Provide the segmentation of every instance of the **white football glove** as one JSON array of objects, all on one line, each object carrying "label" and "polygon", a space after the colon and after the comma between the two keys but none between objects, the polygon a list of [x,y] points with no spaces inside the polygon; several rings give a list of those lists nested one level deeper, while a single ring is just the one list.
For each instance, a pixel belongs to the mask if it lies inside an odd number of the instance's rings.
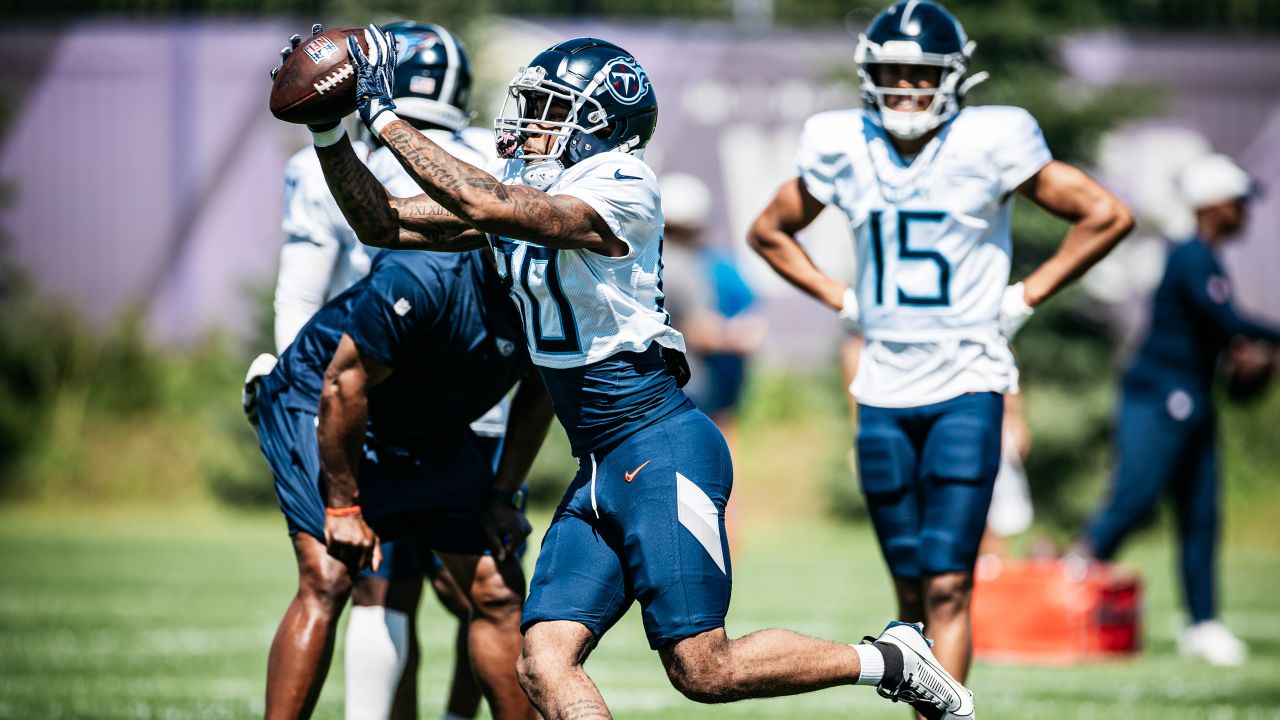
[{"label": "white football glove", "polygon": [[860,309],[857,298],[856,292],[850,287],[845,290],[843,297],[843,305],[838,314],[838,318],[849,334],[862,335],[862,327],[860,321]]},{"label": "white football glove", "polygon": [[250,424],[256,427],[258,420],[257,391],[261,378],[271,373],[277,362],[277,358],[269,353],[262,353],[254,359],[249,368],[245,378],[242,394],[242,407]]},{"label": "white football glove", "polygon": [[394,113],[381,117],[385,113],[389,113],[397,107],[392,99],[395,87],[394,74],[398,51],[396,39],[390,32],[385,32],[375,24],[371,24],[364,30],[364,37],[369,49],[367,55],[361,47],[355,35],[348,36],[349,55],[357,73],[356,99],[358,111],[363,122],[376,137],[384,125],[395,119]]},{"label": "white football glove", "polygon": [[1025,290],[1022,281],[1007,287],[1002,296],[999,320],[1001,334],[1007,339],[1011,340],[1018,331],[1034,313],[1034,309],[1025,302]]}]

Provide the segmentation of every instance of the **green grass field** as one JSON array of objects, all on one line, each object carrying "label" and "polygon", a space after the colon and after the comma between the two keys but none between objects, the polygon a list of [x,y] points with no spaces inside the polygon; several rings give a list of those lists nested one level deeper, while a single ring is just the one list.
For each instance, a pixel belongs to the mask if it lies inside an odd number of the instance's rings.
[{"label": "green grass field", "polygon": [[[0,516],[0,718],[239,718],[260,715],[266,652],[277,621],[295,584],[291,556],[278,515],[187,510],[69,511],[5,509]],[[1254,658],[1241,670],[1213,669],[1179,660],[1172,645],[1178,617],[1171,576],[1171,545],[1149,537],[1127,556],[1146,568],[1146,653],[1138,660],[1065,668],[1024,668],[979,664],[971,677],[982,718],[1084,718],[1179,719],[1280,718],[1280,555],[1262,546],[1228,546],[1225,565],[1226,620],[1250,643]],[[742,538],[735,559],[736,588],[728,629],[734,635],[772,624],[852,642],[882,626],[892,608],[884,574],[868,528],[810,521],[800,526],[775,525]],[[655,656],[646,647],[638,616],[632,613],[603,642],[587,666],[619,718],[759,718],[908,717],[864,688],[842,688],[800,697],[704,708],[687,701],[668,686]],[[424,608],[423,718],[439,716],[452,627],[434,604]],[[316,717],[339,717],[343,690],[340,671],[332,673]]]}]

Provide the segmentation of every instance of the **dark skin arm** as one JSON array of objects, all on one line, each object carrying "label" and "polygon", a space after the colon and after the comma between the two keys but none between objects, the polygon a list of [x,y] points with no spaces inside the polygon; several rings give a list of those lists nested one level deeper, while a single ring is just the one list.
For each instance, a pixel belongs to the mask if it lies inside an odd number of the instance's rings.
[{"label": "dark skin arm", "polygon": [[523,513],[501,498],[510,497],[520,489],[544,441],[554,414],[553,408],[538,371],[531,365],[512,400],[507,430],[493,488],[495,498],[483,515],[483,529],[497,561],[501,562],[523,542],[532,529]]},{"label": "dark skin arm", "polygon": [[485,246],[485,237],[462,220],[424,195],[413,198],[398,198],[391,196],[354,151],[349,139],[345,137],[334,145],[316,149],[328,186],[348,222],[363,244],[390,249],[410,249],[460,252]]},{"label": "dark skin arm", "polygon": [[[451,155],[403,120],[395,120],[382,129],[380,138],[417,182],[435,206],[442,207],[480,232],[519,239],[556,249],[587,249],[609,257],[620,257],[627,253],[627,245],[615,236],[598,214],[585,202],[570,196],[554,196],[529,187],[504,185],[490,174]],[[423,198],[411,198],[400,209],[401,214],[425,213]]]},{"label": "dark skin arm", "polygon": [[748,244],[769,263],[771,267],[792,285],[836,311],[842,308],[846,284],[835,279],[818,269],[796,238],[797,234],[817,218],[825,206],[810,194],[798,176],[785,183],[753,223],[748,234]]},{"label": "dark skin arm", "polygon": [[1081,170],[1069,164],[1056,160],[1050,162],[1017,188],[1017,192],[1053,215],[1073,224],[1057,251],[1023,280],[1026,304],[1035,307],[1076,279],[1100,260],[1133,229],[1134,221],[1131,212],[1120,200]]},{"label": "dark skin arm", "polygon": [[[357,475],[366,430],[368,390],[391,375],[392,370],[364,356],[349,335],[344,334],[324,375],[317,433],[323,481],[327,490],[327,508],[347,508],[360,504]],[[381,552],[377,536],[359,514],[341,517],[326,514],[325,539],[330,554],[355,569],[370,566],[376,570],[381,561]]]},{"label": "dark skin arm", "polygon": [[[1067,163],[1051,161],[1018,188],[1017,192],[1052,214],[1073,223],[1058,251],[1024,280],[1025,301],[1033,308],[1077,278],[1103,257],[1132,229],[1133,219],[1129,210],[1112,194],[1083,172]],[[749,244],[781,275],[793,285],[837,311],[841,309],[846,285],[818,269],[796,239],[796,234],[815,220],[824,207],[808,193],[799,177],[787,181],[753,224],[748,237]]]}]

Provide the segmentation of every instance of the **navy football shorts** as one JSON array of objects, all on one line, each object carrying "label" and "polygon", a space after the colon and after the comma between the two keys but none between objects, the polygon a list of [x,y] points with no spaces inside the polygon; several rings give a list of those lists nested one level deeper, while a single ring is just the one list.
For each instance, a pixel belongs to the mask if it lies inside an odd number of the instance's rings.
[{"label": "navy football shorts", "polygon": [[522,631],[541,621],[577,621],[599,637],[621,618],[634,600],[641,604],[645,630],[652,648],[659,649],[696,634],[723,627],[731,592],[731,570],[723,517],[733,481],[729,450],[715,425],[700,411],[688,410],[635,433],[610,450],[580,458],[580,468],[553,517],[537,561],[523,617]]},{"label": "navy football shorts", "polygon": [[[492,460],[482,442],[468,428],[454,436],[428,442],[413,455],[385,447],[368,437],[359,475],[363,516],[381,539],[384,561],[377,574],[366,570],[361,574],[389,578],[420,576],[428,570],[429,550],[478,556],[488,549],[481,528],[481,516],[489,500],[493,475]],[[315,413],[290,406],[283,393],[273,393],[260,385],[258,435],[261,449],[273,473],[277,500],[286,520],[290,536],[302,532],[324,542],[325,504],[322,493]]]},{"label": "navy football shorts", "polygon": [[939,403],[913,408],[885,408],[859,405],[859,425],[856,443],[860,481],[886,563],[894,577],[907,579],[952,572],[972,572],[999,468],[1004,398],[997,393],[970,393]]}]

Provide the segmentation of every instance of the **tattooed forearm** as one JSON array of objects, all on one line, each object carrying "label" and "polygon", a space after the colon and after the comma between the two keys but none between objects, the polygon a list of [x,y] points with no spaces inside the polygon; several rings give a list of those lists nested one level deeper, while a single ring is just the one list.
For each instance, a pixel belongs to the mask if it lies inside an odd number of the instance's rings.
[{"label": "tattooed forearm", "polygon": [[596,212],[583,202],[569,196],[555,196],[524,186],[507,186],[482,170],[452,156],[404,121],[390,123],[382,132],[381,138],[426,194],[445,211],[452,213],[480,231],[524,240],[552,247],[587,248],[612,255],[622,255],[626,247],[604,225]]},{"label": "tattooed forearm", "polygon": [[355,154],[348,140],[344,140],[330,147],[317,149],[326,181],[344,216],[363,244],[393,249],[417,249],[459,251],[467,250],[484,245],[483,236],[474,232],[468,224],[446,209],[425,196],[410,198],[396,198],[389,195],[379,181]]},{"label": "tattooed forearm", "polygon": [[489,176],[477,168],[455,158],[404,122],[394,122],[383,131],[381,138],[409,173],[415,177],[422,189],[436,201],[463,217],[468,217],[461,212],[457,196],[464,183],[463,177]]},{"label": "tattooed forearm", "polygon": [[565,706],[558,715],[561,720],[608,720],[612,717],[607,708],[594,699],[585,699],[572,702]]},{"label": "tattooed forearm", "polygon": [[388,195],[379,181],[356,155],[348,139],[344,138],[332,146],[316,149],[326,181],[344,216],[363,243],[383,247],[398,234],[396,219],[388,203]]},{"label": "tattooed forearm", "polygon": [[424,250],[448,252],[462,252],[486,246],[487,242],[485,235],[475,230],[455,231],[446,228],[419,232],[401,231],[398,236],[387,245],[387,249],[408,250]]}]

